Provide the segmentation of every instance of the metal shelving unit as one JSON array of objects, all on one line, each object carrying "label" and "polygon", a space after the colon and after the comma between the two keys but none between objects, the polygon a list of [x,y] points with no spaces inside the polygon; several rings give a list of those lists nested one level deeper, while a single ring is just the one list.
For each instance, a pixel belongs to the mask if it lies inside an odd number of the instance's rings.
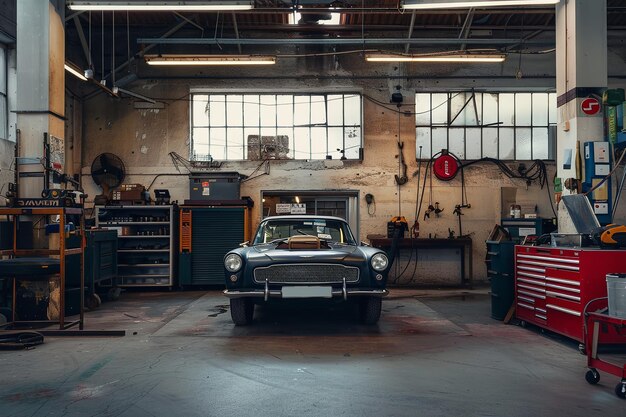
[{"label": "metal shelving unit", "polygon": [[143,206],[139,205],[109,206],[96,206],[96,225],[118,231],[118,248],[117,252],[118,266],[118,274],[117,285],[121,287],[150,287],[161,286],[170,287],[174,286],[176,267],[175,263],[176,243],[176,216],[177,212],[172,205]]}]

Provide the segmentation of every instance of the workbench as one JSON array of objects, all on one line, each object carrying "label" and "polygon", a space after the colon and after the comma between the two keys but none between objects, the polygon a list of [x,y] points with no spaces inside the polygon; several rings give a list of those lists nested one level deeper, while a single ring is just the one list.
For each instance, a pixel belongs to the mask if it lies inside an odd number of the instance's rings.
[{"label": "workbench", "polygon": [[[472,285],[473,279],[473,259],[472,254],[473,248],[472,243],[472,239],[468,237],[460,238],[400,238],[398,244],[398,250],[405,249],[419,249],[430,250],[453,249],[460,249],[460,267],[461,265],[460,285],[468,287]],[[367,237],[372,247],[378,248],[386,251],[391,256],[389,252],[391,248],[393,239],[385,237],[382,235],[368,235]]]}]

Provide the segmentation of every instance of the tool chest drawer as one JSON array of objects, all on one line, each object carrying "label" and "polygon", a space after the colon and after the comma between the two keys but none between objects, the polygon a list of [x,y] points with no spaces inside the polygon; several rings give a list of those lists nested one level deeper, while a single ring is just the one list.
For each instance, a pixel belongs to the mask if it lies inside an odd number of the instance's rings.
[{"label": "tool chest drawer", "polygon": [[[623,260],[626,255],[626,250],[604,250],[597,248],[564,248],[521,246],[515,246],[515,294],[516,318],[531,323],[582,342],[583,337],[584,306],[592,299],[606,296],[606,273],[621,272],[626,270],[626,264]],[[611,337],[606,342],[612,343]]]}]

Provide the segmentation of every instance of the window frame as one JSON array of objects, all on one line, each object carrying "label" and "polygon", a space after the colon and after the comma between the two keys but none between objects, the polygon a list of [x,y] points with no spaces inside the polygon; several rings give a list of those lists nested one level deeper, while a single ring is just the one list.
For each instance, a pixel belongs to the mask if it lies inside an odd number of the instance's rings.
[{"label": "window frame", "polygon": [[[248,146],[246,130],[255,128],[261,138],[263,129],[273,129],[276,136],[280,135],[280,130],[290,130],[289,141],[289,158],[276,160],[301,161],[329,159],[327,155],[343,156],[339,158],[332,157],[331,159],[353,160],[360,160],[364,143],[363,125],[364,121],[364,97],[362,92],[352,87],[325,89],[319,91],[299,90],[251,89],[234,90],[195,88],[190,89],[189,108],[189,150],[190,160],[199,162],[207,159],[198,158],[198,156],[209,156],[211,147],[210,137],[207,145],[209,154],[196,154],[198,144],[194,139],[194,129],[208,129],[207,135],[210,135],[210,129],[224,129],[226,136],[228,129],[242,129],[243,135],[241,158],[229,158],[226,138],[224,158],[213,158],[217,160],[240,162],[257,160],[248,158]],[[325,122],[315,126],[311,123],[304,127],[308,130],[307,145],[308,149],[304,158],[297,155],[303,151],[295,149],[296,138],[295,130],[299,128],[293,119],[290,126],[283,126],[278,124],[279,112],[275,111],[275,122],[273,126],[264,126],[261,122],[259,113],[259,122],[253,126],[246,124],[244,109],[242,107],[241,120],[241,125],[233,126],[228,124],[228,113],[224,114],[224,125],[212,127],[209,118],[206,124],[195,124],[194,115],[194,98],[199,95],[206,95],[210,101],[211,96],[224,96],[224,109],[227,113],[228,103],[228,96],[239,96],[243,97],[251,95],[259,96],[259,103],[261,103],[261,96],[274,96],[274,104],[279,96],[292,96],[291,101],[293,116],[295,116],[296,97],[308,96],[309,117],[312,115],[312,99],[316,97],[326,97],[340,94],[344,103],[348,96],[356,96],[359,102],[360,109],[358,113],[359,125],[346,124],[345,106],[343,106],[344,113],[341,125],[330,124],[327,107],[328,99],[322,101],[326,107]],[[325,129],[326,152],[314,152],[312,148],[311,133],[313,129]],[[331,151],[329,143],[330,139],[329,129],[336,128],[342,129],[343,135],[342,140],[343,152]],[[350,128],[358,130],[359,140],[358,145],[346,145],[346,138]],[[343,158],[349,148],[353,157]],[[242,99],[242,106],[246,105]]]},{"label": "window frame", "polygon": [[[422,152],[421,160],[428,160],[442,149],[433,143],[433,130],[445,130],[446,149],[454,153],[451,144],[451,131],[463,129],[463,154],[458,158],[469,161],[492,156],[486,154],[485,145],[485,132],[496,133],[495,139],[497,147],[495,158],[508,161],[525,161],[537,159],[552,161],[556,159],[556,139],[557,111],[556,107],[551,108],[551,104],[556,102],[556,95],[555,91],[503,90],[465,90],[443,91],[415,91],[415,108],[416,160],[420,159],[419,153],[420,143],[420,131],[428,130],[430,150],[430,154]],[[472,100],[476,103],[478,94],[480,97],[480,111],[478,115],[482,123],[470,124],[453,124],[462,113]],[[544,95],[547,100],[545,120],[547,124],[535,125],[533,120],[535,116],[533,109],[535,105],[534,94]],[[530,110],[530,122],[526,124],[518,124],[517,115],[518,98],[529,94]],[[480,129],[480,158],[468,158],[469,130]],[[433,112],[437,110],[433,104],[433,96],[446,94],[446,99],[441,105],[445,105],[446,123],[433,123]],[[497,95],[495,100],[497,104],[497,122],[485,124],[485,96]],[[513,107],[512,114],[513,120],[510,124],[503,122],[501,98],[504,95],[511,95]],[[547,158],[535,158],[535,136],[545,129]],[[520,156],[518,149],[519,134],[527,130],[528,135],[530,159]],[[502,131],[512,134],[512,158],[502,155]],[[452,110],[452,99],[460,94],[464,95],[466,103],[456,115]],[[418,101],[419,95],[429,95],[428,111],[424,112]],[[428,112],[429,124],[419,123],[420,115]]]}]

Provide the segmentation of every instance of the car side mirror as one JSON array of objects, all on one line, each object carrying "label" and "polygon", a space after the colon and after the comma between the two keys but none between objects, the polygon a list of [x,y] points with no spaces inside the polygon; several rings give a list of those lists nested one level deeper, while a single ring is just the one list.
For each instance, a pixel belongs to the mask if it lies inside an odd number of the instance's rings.
[{"label": "car side mirror", "polygon": [[370,247],[371,245],[365,242],[362,241],[360,242],[361,246],[365,246]]},{"label": "car side mirror", "polygon": [[249,241],[246,241],[241,243],[240,242],[239,247],[248,247],[249,245]]}]

